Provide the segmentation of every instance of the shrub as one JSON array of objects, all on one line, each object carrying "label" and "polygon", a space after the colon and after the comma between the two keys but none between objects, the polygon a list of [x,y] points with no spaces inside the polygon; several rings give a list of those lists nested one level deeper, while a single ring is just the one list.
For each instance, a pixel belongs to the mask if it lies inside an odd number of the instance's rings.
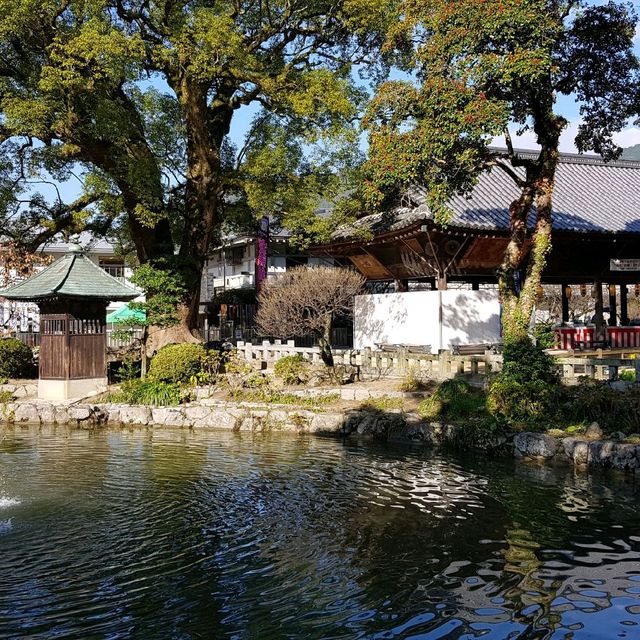
[{"label": "shrub", "polygon": [[640,390],[637,386],[625,391],[619,391],[611,388],[607,382],[582,378],[576,386],[565,389],[565,403],[563,407],[566,419],[571,420],[574,424],[581,421],[585,423],[596,421],[605,429],[619,430],[627,432],[633,432],[640,429]]},{"label": "shrub", "polygon": [[481,416],[486,415],[486,397],[483,391],[472,388],[469,384],[462,380],[454,378],[443,382],[435,389],[434,393],[423,401],[419,407],[419,413],[423,418],[433,420],[441,416],[445,416],[449,418],[468,418],[472,416]]},{"label": "shrub", "polygon": [[33,359],[33,352],[31,348],[14,338],[0,339],[0,378],[27,378],[35,375],[35,369]]},{"label": "shrub", "polygon": [[119,391],[109,396],[111,402],[139,405],[166,406],[177,406],[183,401],[188,400],[188,396],[178,384],[165,382],[151,379],[135,379],[123,382]]},{"label": "shrub", "polygon": [[309,362],[305,360],[301,354],[289,356],[284,356],[277,361],[274,367],[275,375],[282,379],[285,384],[296,385],[303,384],[309,380],[311,367]]},{"label": "shrub", "polygon": [[179,382],[187,382],[200,371],[201,360],[206,354],[204,347],[200,344],[182,343],[168,345],[159,350],[157,354],[152,358],[149,370],[149,378],[159,381],[178,383]]},{"label": "shrub", "polygon": [[415,367],[411,367],[407,372],[403,380],[398,386],[398,390],[402,392],[416,392],[421,391],[427,388],[427,383],[421,378],[419,369]]},{"label": "shrub", "polygon": [[513,424],[525,424],[531,426],[541,425],[557,418],[562,394],[555,362],[543,349],[540,345],[533,345],[528,339],[519,341],[506,343],[503,354],[503,370],[495,377],[490,386],[487,407],[492,414]]}]

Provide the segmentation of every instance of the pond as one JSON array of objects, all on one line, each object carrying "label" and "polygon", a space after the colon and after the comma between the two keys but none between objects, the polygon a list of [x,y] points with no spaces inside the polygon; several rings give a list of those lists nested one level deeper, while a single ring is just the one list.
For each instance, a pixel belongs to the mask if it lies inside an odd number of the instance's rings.
[{"label": "pond", "polygon": [[485,457],[452,457],[417,450],[309,437],[168,431],[92,431],[53,429],[0,431],[0,638],[130,639],[275,638],[567,639],[640,638],[640,488],[632,478],[536,466]]}]

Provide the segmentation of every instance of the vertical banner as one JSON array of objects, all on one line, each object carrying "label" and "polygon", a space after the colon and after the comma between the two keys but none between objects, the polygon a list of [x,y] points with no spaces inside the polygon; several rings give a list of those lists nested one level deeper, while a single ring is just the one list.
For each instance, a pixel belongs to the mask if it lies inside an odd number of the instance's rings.
[{"label": "vertical banner", "polygon": [[269,222],[268,216],[264,216],[260,219],[256,242],[255,271],[255,283],[256,295],[261,291],[262,284],[267,277],[268,259]]}]

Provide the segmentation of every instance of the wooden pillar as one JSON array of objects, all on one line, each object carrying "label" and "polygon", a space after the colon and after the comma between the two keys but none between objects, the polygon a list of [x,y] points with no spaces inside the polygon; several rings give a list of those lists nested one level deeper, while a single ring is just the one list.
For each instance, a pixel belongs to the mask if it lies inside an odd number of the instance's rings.
[{"label": "wooden pillar", "polygon": [[409,292],[408,279],[397,279],[394,281],[395,287],[395,292]]},{"label": "wooden pillar", "polygon": [[594,284],[595,294],[595,338],[600,341],[605,339],[603,311],[603,304],[602,283],[600,280],[596,280]]},{"label": "wooden pillar", "polygon": [[614,284],[609,284],[609,319],[608,324],[613,327],[617,325],[617,305],[616,288]]},{"label": "wooden pillar", "polygon": [[628,307],[628,290],[626,284],[620,285],[620,326],[629,326]]},{"label": "wooden pillar", "polygon": [[478,291],[480,288],[480,284],[478,281],[474,281],[473,283],[472,281],[472,290],[474,291]]},{"label": "wooden pillar", "polygon": [[562,319],[562,323],[564,324],[568,323],[569,319],[569,299],[567,295],[567,290],[569,286],[567,283],[561,283],[561,297]]}]

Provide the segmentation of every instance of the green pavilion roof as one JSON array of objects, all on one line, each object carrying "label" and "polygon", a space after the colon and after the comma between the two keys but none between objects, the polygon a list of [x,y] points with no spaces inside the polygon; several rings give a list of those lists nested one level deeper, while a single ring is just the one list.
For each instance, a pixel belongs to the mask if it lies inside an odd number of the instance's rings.
[{"label": "green pavilion roof", "polygon": [[28,279],[0,292],[0,297],[14,300],[33,301],[54,298],[83,298],[95,300],[120,301],[132,300],[140,295],[138,291],[114,278],[84,255],[80,247],[76,245],[71,247],[70,253],[65,255],[43,270]]}]

